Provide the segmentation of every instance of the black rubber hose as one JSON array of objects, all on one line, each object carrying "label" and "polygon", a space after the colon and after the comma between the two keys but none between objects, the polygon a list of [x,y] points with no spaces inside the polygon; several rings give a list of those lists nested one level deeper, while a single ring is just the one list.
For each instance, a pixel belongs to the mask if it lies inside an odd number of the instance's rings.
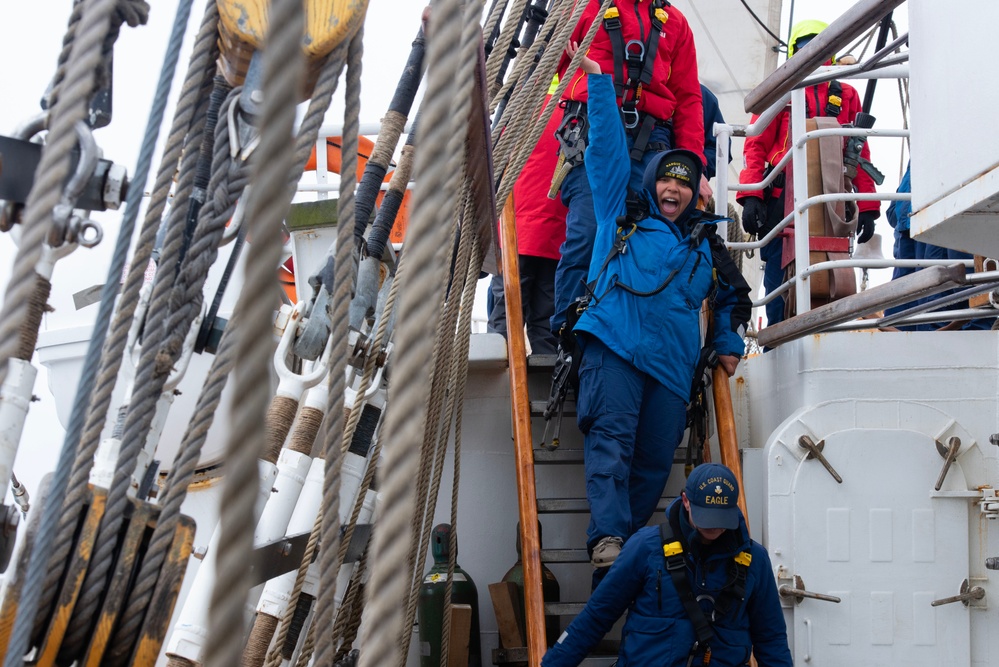
[{"label": "black rubber hose", "polygon": [[[424,31],[422,26],[413,42],[410,54],[391,101],[388,111],[408,117],[423,75],[423,68],[426,45]],[[376,202],[381,185],[387,172],[388,165],[376,164],[374,160],[368,160],[355,196],[355,223],[354,236],[357,247],[362,245],[364,234]]]},{"label": "black rubber hose", "polygon": [[[381,258],[388,240],[389,235],[396,218],[405,194],[405,189],[399,190],[390,190],[386,192],[367,238],[367,253],[369,257]],[[406,145],[411,147],[415,141],[419,119],[419,114],[407,138]]]}]

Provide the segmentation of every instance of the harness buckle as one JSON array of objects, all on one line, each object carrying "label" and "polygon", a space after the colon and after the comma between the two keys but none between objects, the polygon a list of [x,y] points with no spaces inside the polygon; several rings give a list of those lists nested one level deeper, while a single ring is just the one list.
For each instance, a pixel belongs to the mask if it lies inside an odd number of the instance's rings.
[{"label": "harness buckle", "polygon": [[640,115],[637,109],[632,108],[630,109],[622,109],[622,113],[624,120],[624,124],[627,129],[634,129],[640,124]]},{"label": "harness buckle", "polygon": [[[629,62],[636,61],[638,65],[642,65],[644,63],[645,55],[645,44],[639,40],[629,40],[625,46],[625,57]],[[633,47],[637,47],[637,52],[633,50]]]}]

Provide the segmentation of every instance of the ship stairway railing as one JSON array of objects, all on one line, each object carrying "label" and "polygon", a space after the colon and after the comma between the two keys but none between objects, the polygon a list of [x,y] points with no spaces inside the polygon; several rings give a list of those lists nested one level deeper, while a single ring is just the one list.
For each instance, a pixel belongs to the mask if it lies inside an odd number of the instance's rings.
[{"label": "ship stairway railing", "polygon": [[[964,267],[973,266],[973,260],[904,260],[853,258],[809,264],[809,234],[794,234],[794,276],[752,304],[761,307],[794,289],[796,316],[760,331],[758,343],[771,347],[813,333],[831,330],[882,328],[902,324],[966,320],[994,314],[993,308],[936,309],[999,287],[999,273],[987,272],[964,277]],[[780,67],[746,97],[746,111],[760,114],[756,122],[745,125],[715,123],[718,164],[729,163],[729,138],[759,136],[790,102],[792,144],[788,151],[760,183],[730,184],[727,169],[717,170],[719,192],[760,191],[773,183],[791,165],[794,187],[794,210],[757,241],[728,243],[729,249],[746,251],[762,249],[793,223],[795,230],[807,230],[810,207],[836,201],[911,201],[910,193],[845,193],[812,195],[808,193],[806,148],[809,141],[831,136],[909,138],[909,129],[858,128],[846,127],[806,131],[805,88],[835,79],[908,79],[908,52],[893,53],[909,39],[903,34],[857,65],[817,67],[901,4],[895,1],[863,0],[846,13]],[[812,311],[809,280],[814,274],[840,268],[876,269],[896,267],[941,268],[911,280],[906,280],[922,272],[843,298]],[[914,305],[891,316],[854,321],[875,312],[954,288],[961,288],[956,294],[924,304]],[[727,216],[728,197],[716,199],[716,214]],[[960,271],[944,270],[961,263]]]}]

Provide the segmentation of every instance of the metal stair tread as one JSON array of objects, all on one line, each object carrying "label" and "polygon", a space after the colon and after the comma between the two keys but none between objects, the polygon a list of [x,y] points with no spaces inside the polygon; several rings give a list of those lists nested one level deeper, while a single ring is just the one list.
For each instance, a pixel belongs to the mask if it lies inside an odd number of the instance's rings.
[{"label": "metal stair tread", "polygon": [[[534,448],[534,463],[543,465],[548,464],[565,465],[572,464],[582,464],[584,461],[584,450],[577,447],[571,447],[569,448],[558,448],[554,450],[550,450],[539,448]],[[674,464],[685,464],[686,448],[682,446],[677,448],[674,454]]]},{"label": "metal stair tread", "polygon": [[555,563],[589,563],[590,559],[585,548],[567,549],[549,549],[541,548],[541,562],[548,564]]},{"label": "metal stair tread", "polygon": [[[544,413],[547,403],[547,399],[542,400],[531,400],[530,405],[531,415],[535,417],[542,417]],[[575,401],[567,399],[563,405],[563,416],[576,414],[576,406]]]},{"label": "metal stair tread", "polygon": [[[563,513],[572,514],[589,513],[589,506],[586,498],[537,498],[537,510],[539,514],[546,514]],[[657,504],[657,511],[665,510],[675,497],[662,497]]]}]

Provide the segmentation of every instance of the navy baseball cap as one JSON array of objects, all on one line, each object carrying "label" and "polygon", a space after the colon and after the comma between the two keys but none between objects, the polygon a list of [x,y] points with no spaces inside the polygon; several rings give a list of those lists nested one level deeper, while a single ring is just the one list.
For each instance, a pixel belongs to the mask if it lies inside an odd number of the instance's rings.
[{"label": "navy baseball cap", "polygon": [[699,528],[710,529],[735,529],[739,527],[741,514],[738,506],[739,486],[734,474],[730,469],[723,465],[715,463],[706,463],[695,467],[687,479],[685,490],[694,524]]}]

